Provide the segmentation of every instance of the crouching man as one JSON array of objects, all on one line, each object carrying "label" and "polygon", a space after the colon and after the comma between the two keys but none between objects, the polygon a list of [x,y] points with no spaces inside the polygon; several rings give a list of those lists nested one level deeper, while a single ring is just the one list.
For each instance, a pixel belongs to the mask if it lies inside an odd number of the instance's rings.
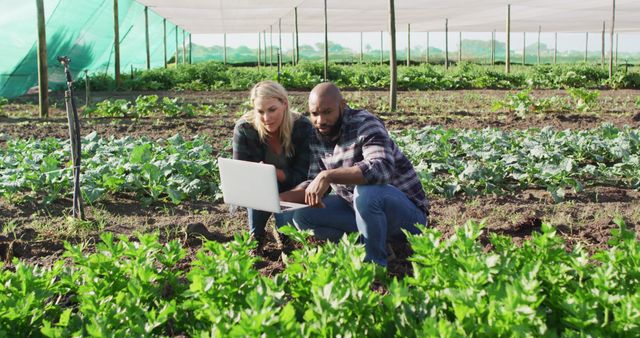
[{"label": "crouching man", "polygon": [[317,134],[310,141],[311,158],[308,179],[293,190],[281,194],[281,200],[308,204],[312,207],[298,210],[293,215],[294,224],[300,229],[311,229],[316,238],[336,241],[346,233],[359,232],[365,244],[366,260],[383,266],[387,264],[387,240],[402,238],[402,228],[413,234],[419,232],[415,224],[427,224],[429,204],[413,166],[391,139],[382,121],[365,110],[356,110],[348,107],[339,89],[333,83],[321,83],[311,91],[308,102],[311,121]]}]

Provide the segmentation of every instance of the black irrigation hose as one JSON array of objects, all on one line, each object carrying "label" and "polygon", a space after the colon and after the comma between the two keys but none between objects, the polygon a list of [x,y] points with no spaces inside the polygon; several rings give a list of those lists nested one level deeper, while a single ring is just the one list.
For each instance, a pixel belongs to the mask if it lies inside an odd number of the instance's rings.
[{"label": "black irrigation hose", "polygon": [[75,99],[73,95],[73,79],[69,67],[70,59],[66,56],[58,57],[56,58],[64,67],[67,83],[67,90],[65,90],[65,101],[67,114],[69,125],[69,130],[71,145],[71,158],[73,165],[73,174],[74,178],[73,191],[73,217],[77,218],[84,219],[84,213],[82,203],[82,198],[80,188],[81,151],[80,126]]}]

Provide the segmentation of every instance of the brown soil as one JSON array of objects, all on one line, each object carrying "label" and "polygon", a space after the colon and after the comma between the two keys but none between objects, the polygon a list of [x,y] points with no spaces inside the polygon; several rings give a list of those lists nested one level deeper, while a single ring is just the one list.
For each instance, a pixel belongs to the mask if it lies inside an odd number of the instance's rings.
[{"label": "brown soil", "polygon": [[[180,265],[186,268],[201,245],[202,237],[222,242],[230,241],[234,235],[246,229],[246,213],[239,211],[232,216],[223,204],[205,201],[187,202],[180,205],[160,204],[144,207],[131,196],[121,195],[112,197],[86,209],[88,222],[74,222],[68,216],[71,204],[70,200],[61,200],[47,206],[28,201],[17,206],[0,198],[0,259],[8,263],[5,268],[11,268],[11,258],[17,258],[33,264],[50,265],[63,254],[65,241],[76,244],[85,244],[89,252],[103,231],[130,236],[140,233],[157,232],[162,240],[179,239],[190,254]],[[609,187],[590,187],[580,194],[568,194],[565,202],[554,204],[546,191],[530,190],[502,196],[460,196],[450,199],[431,196],[431,224],[447,236],[451,235],[455,226],[470,220],[484,220],[486,231],[508,236],[519,244],[540,230],[542,222],[552,224],[566,241],[568,249],[580,244],[592,251],[606,247],[615,216],[623,217],[629,228],[640,234],[640,195],[639,191]],[[631,90],[601,92],[601,112],[594,114],[566,113],[547,113],[519,119],[510,113],[490,111],[490,100],[504,97],[505,91],[481,91],[448,92],[400,92],[400,113],[390,113],[379,108],[386,99],[386,92],[346,92],[347,99],[375,112],[384,119],[390,129],[414,128],[429,125],[442,125],[452,128],[475,128],[496,127],[502,129],[514,129],[551,126],[556,129],[584,129],[596,127],[604,122],[640,127],[640,111],[630,103],[640,92]],[[82,119],[82,134],[95,130],[100,136],[166,138],[180,132],[186,138],[208,134],[215,149],[219,151],[228,144],[241,103],[246,100],[247,92],[195,93],[165,93],[160,95],[180,96],[184,102],[201,103],[225,102],[230,108],[226,114],[185,118],[108,119],[104,118]],[[4,109],[10,117],[0,117],[0,147],[7,138],[18,137],[23,138],[68,137],[66,116],[60,108],[52,108],[52,118],[46,121],[29,117],[17,117],[21,111],[33,110],[33,98],[25,97],[20,104],[13,103]],[[266,275],[276,274],[284,269],[281,253],[293,250],[292,246],[281,247],[271,233],[261,260],[256,267]],[[402,244],[392,247],[396,258],[390,261],[389,273],[399,277],[411,272],[411,265],[407,260],[411,249]],[[291,93],[293,105],[300,108],[304,105],[306,93]],[[135,98],[139,93],[101,93],[101,97],[116,97]],[[535,91],[536,96],[558,95],[557,91]],[[486,235],[482,242],[490,249]]]}]

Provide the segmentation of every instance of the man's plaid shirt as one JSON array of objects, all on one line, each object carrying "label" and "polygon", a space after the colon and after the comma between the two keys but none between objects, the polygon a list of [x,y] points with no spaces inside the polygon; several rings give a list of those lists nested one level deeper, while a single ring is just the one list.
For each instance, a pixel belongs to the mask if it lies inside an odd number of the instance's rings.
[{"label": "man's plaid shirt", "polygon": [[[340,135],[336,141],[329,141],[318,136],[312,137],[310,142],[311,158],[308,177],[307,185],[323,170],[358,166],[362,172],[367,184],[389,184],[397,188],[404,193],[411,201],[428,214],[429,204],[421,184],[411,163],[404,155],[390,137],[382,121],[365,110],[355,110],[348,108],[343,112],[343,117]],[[331,184],[332,190],[352,205],[355,185]]]}]

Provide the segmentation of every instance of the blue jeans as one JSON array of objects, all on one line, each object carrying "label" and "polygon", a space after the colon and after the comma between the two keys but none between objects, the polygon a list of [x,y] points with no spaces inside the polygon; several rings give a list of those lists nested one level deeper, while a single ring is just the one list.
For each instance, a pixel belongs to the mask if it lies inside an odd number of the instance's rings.
[{"label": "blue jeans", "polygon": [[[267,222],[272,213],[265,211],[247,208],[248,216],[248,220],[250,233],[257,237],[265,237],[265,230]],[[276,227],[279,228],[288,224],[293,224],[292,220],[293,216],[293,212],[289,212],[277,213],[274,214]]]},{"label": "blue jeans", "polygon": [[402,228],[413,234],[419,233],[416,223],[427,225],[427,219],[424,211],[419,208],[401,191],[390,185],[359,185],[355,187],[353,204],[350,204],[342,198],[336,195],[329,195],[322,199],[326,208],[305,208],[294,211],[293,222],[299,230],[311,229],[317,238],[337,241],[346,233],[359,231],[365,245],[366,255],[365,259],[386,267],[387,261],[386,243],[388,237],[402,236]]}]

